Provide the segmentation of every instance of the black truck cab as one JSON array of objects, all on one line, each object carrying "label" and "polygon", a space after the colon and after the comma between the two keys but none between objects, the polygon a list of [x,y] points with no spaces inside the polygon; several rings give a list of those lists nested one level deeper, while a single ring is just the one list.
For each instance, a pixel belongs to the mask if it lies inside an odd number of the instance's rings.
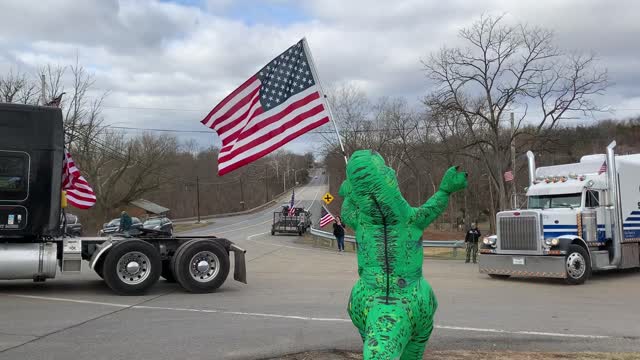
[{"label": "black truck cab", "polygon": [[60,219],[61,185],[64,139],[62,114],[60,109],[51,107],[40,107],[0,103],[0,238],[21,238],[27,241],[38,241],[45,238],[59,236],[61,231],[59,223]]}]

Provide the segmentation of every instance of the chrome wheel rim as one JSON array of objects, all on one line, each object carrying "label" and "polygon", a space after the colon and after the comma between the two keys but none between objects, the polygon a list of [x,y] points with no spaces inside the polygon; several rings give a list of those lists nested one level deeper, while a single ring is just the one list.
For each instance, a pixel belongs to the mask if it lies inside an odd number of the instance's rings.
[{"label": "chrome wheel rim", "polygon": [[141,283],[149,277],[151,268],[151,264],[148,256],[140,252],[135,251],[124,254],[117,263],[117,274],[119,279],[124,283],[128,285],[136,285]]},{"label": "chrome wheel rim", "polygon": [[580,253],[574,252],[567,257],[566,262],[566,266],[567,272],[570,277],[574,279],[578,279],[582,277],[586,270],[586,263],[584,257]]},{"label": "chrome wheel rim", "polygon": [[189,263],[189,272],[192,278],[198,282],[205,283],[214,279],[218,274],[220,270],[220,262],[218,257],[213,253],[209,251],[202,251],[195,254],[191,259]]}]

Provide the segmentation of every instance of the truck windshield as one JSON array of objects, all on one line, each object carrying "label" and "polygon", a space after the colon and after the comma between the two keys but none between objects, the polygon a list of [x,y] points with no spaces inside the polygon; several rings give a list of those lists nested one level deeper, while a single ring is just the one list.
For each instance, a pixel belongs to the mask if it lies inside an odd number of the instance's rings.
[{"label": "truck windshield", "polygon": [[533,196],[528,197],[528,208],[531,209],[561,208],[575,208],[581,206],[581,193],[577,193],[573,194],[561,194],[555,195]]}]

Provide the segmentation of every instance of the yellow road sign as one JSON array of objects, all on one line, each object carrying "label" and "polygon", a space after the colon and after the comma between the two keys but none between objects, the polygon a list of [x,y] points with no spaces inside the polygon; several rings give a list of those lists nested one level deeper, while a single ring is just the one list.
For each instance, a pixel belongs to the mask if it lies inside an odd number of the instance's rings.
[{"label": "yellow road sign", "polygon": [[324,202],[328,205],[333,201],[334,197],[328,192],[322,198]]}]

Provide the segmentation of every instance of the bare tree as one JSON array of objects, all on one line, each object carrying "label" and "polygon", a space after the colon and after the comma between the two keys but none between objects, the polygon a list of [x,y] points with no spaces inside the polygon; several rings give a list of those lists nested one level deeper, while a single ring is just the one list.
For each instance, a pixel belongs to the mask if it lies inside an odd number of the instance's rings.
[{"label": "bare tree", "polygon": [[35,82],[24,73],[19,71],[15,72],[12,70],[5,76],[0,76],[0,101],[11,103],[32,104],[37,104],[38,100],[38,88]]},{"label": "bare tree", "polygon": [[[554,45],[552,32],[542,28],[505,24],[502,17],[482,17],[470,27],[461,30],[459,34],[467,46],[463,48],[443,48],[424,62],[427,74],[435,84],[435,90],[425,98],[425,103],[434,115],[448,118],[446,124],[455,126],[455,131],[464,134],[464,141],[459,146],[463,149],[471,149],[485,165],[487,171],[498,191],[500,208],[506,208],[508,201],[506,186],[502,174],[509,168],[509,150],[511,145],[528,132],[528,140],[540,141],[544,139],[541,135],[557,126],[560,121],[575,116],[576,112],[586,113],[600,110],[592,100],[592,96],[600,94],[607,88],[607,73],[596,69],[594,56],[568,55]],[[516,107],[525,109],[518,117],[512,131],[504,125],[508,113]],[[530,108],[535,108],[542,116],[532,120],[526,116]],[[526,123],[532,123],[536,125],[525,130]]]}]

